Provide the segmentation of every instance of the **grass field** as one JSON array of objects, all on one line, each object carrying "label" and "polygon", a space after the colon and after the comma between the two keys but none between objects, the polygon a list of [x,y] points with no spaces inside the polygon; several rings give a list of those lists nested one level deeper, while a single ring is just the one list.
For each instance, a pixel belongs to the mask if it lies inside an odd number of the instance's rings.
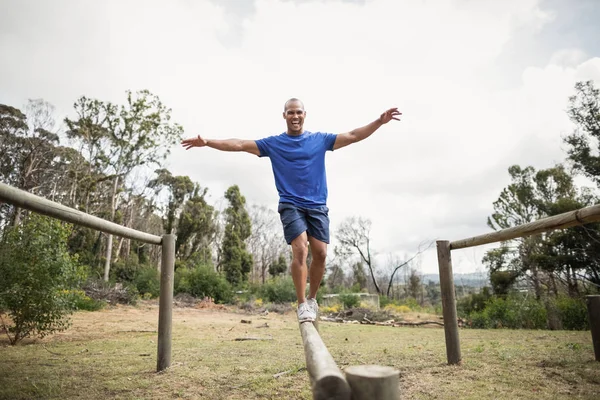
[{"label": "grass field", "polygon": [[[156,374],[156,335],[158,308],[154,302],[144,302],[135,307],[118,307],[96,312],[78,312],[73,317],[73,326],[65,332],[11,347],[5,337],[0,339],[0,399],[311,399],[300,333],[293,314],[248,315],[241,312],[213,309],[175,308],[173,315],[173,366],[163,373]],[[594,361],[590,332],[482,330],[462,329],[460,334],[463,363],[459,366],[447,366],[443,327],[391,327],[320,322],[321,336],[340,367],[361,364],[391,365],[400,371],[402,399],[600,399],[600,362]],[[245,336],[269,339],[262,341],[234,341]],[[240,323],[243,318],[252,323]]]}]

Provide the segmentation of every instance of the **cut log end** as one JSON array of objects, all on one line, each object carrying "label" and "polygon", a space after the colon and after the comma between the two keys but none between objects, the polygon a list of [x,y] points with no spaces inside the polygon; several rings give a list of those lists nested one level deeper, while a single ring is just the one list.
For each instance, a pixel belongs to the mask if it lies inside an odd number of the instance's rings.
[{"label": "cut log end", "polygon": [[352,400],[378,399],[383,400],[396,400],[400,398],[399,387],[399,371],[391,367],[375,365],[362,365],[358,366],[351,366],[345,369],[345,373],[347,381],[352,391]]}]

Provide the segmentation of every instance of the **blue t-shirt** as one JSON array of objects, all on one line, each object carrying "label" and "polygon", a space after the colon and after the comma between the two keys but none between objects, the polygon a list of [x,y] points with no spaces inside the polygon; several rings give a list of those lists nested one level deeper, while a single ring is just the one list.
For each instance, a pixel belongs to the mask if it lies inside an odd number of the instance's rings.
[{"label": "blue t-shirt", "polygon": [[325,166],[325,151],[332,151],[337,134],[304,131],[301,135],[295,136],[284,133],[255,141],[260,151],[260,157],[269,157],[271,161],[275,182],[280,198],[280,202],[293,204],[300,207],[308,208],[326,205],[328,193]]}]

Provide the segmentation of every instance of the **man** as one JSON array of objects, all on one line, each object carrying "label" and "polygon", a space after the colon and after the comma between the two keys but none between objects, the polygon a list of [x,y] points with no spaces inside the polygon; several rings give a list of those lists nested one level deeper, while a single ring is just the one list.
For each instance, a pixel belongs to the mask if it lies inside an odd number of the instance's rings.
[{"label": "man", "polygon": [[[379,118],[369,124],[346,133],[334,134],[304,131],[303,126],[306,115],[303,103],[294,97],[285,103],[283,115],[287,125],[287,131],[281,134],[258,140],[247,140],[235,139],[219,140],[205,139],[199,136],[181,141],[186,149],[194,147],[209,147],[223,151],[244,151],[260,157],[270,157],[279,199],[278,210],[283,227],[286,242],[292,247],[293,259],[290,267],[297,295],[299,322],[315,321],[318,309],[316,295],[325,270],[325,262],[329,237],[329,226],[325,164],[325,151],[333,151],[365,139],[375,132],[378,128],[401,115],[397,108],[392,108],[381,114]],[[312,259],[310,271],[310,293],[306,299],[306,289],[308,244],[310,244]]]}]

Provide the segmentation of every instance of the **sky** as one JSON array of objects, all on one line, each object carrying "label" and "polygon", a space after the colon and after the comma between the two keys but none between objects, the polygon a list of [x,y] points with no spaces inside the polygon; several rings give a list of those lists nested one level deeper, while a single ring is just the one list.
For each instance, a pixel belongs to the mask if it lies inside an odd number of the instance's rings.
[{"label": "sky", "polygon": [[[55,105],[58,119],[73,115],[73,103],[81,95],[124,104],[126,90],[150,89],[172,110],[173,119],[184,127],[186,137],[200,135],[209,139],[256,139],[284,132],[283,103],[292,96],[303,100],[307,113],[304,129],[339,134],[370,123],[389,107],[399,107],[403,119],[383,126],[368,139],[326,155],[332,241],[330,249],[335,246],[336,229],[345,218],[355,216],[372,220],[371,243],[381,267],[391,258],[409,259],[422,243],[435,240],[456,240],[489,232],[486,222],[502,189],[509,183],[507,168],[514,164],[545,169],[565,160],[566,150],[562,138],[574,130],[565,112],[575,81],[594,80],[600,86],[600,2],[591,0],[176,0],[168,1],[0,0],[0,103],[20,107],[32,98],[41,98]],[[249,204],[263,205],[276,211],[278,199],[269,160],[244,153],[225,153],[210,149],[185,150],[176,145],[166,163],[174,175],[186,175],[209,189],[209,201],[221,206],[226,188],[236,183]],[[481,258],[494,244],[452,252],[454,273],[482,271]],[[435,246],[422,255],[418,265],[423,273],[437,273]]]}]

